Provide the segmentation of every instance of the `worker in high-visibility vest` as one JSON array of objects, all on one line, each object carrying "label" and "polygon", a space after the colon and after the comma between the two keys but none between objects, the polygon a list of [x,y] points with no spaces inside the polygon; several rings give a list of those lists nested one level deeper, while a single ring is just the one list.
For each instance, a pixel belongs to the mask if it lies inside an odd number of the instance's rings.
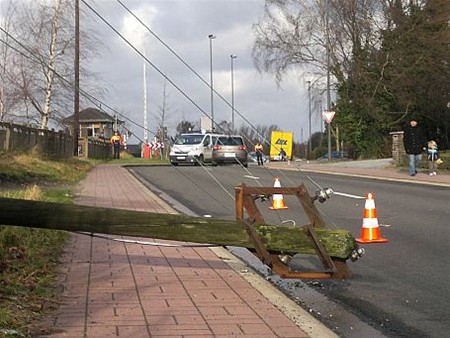
[{"label": "worker in high-visibility vest", "polygon": [[115,159],[119,159],[120,157],[120,148],[123,141],[122,142],[122,138],[118,132],[116,131],[114,135],[111,137],[110,141],[113,146],[113,158]]},{"label": "worker in high-visibility vest", "polygon": [[263,152],[264,148],[262,144],[258,141],[258,142],[254,147],[255,152],[256,154],[258,165],[263,165]]}]

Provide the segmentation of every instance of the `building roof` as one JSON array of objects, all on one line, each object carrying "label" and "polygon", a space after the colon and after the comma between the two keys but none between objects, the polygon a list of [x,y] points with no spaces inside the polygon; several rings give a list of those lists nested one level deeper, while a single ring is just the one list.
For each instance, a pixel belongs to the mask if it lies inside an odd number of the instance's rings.
[{"label": "building roof", "polygon": [[[79,112],[79,122],[81,123],[92,122],[105,122],[114,123],[116,119],[110,115],[100,110],[95,108],[89,107]],[[74,119],[74,115],[72,115],[64,119],[64,122],[69,123],[73,123]],[[122,121],[118,120],[119,124],[121,124],[125,121]]]}]

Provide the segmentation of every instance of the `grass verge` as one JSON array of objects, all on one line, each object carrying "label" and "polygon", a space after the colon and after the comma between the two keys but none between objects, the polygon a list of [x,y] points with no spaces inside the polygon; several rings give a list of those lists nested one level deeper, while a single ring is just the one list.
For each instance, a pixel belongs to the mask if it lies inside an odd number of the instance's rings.
[{"label": "grass verge", "polygon": [[[69,237],[68,232],[0,225],[0,337],[29,337],[31,326],[57,306],[57,293],[54,288],[58,269],[58,260]],[[75,159],[70,159],[62,161],[52,161],[29,155],[0,155],[0,197],[4,197],[46,201],[62,203],[72,203],[74,184],[80,181],[93,166],[91,162]]]},{"label": "grass verge", "polygon": [[[59,259],[70,236],[68,232],[62,231],[6,226],[1,224],[0,219],[0,337],[29,337],[34,335],[40,319],[48,316],[59,304],[59,293],[56,280],[59,270]],[[105,162],[97,162],[82,160],[75,158],[58,161],[53,161],[32,155],[10,155],[0,154],[0,197],[6,197],[62,203],[72,203],[74,195],[74,185],[83,179],[91,168],[96,164]],[[132,165],[164,165],[170,162],[162,160],[136,158],[124,153],[121,159],[111,161],[107,164]]]}]

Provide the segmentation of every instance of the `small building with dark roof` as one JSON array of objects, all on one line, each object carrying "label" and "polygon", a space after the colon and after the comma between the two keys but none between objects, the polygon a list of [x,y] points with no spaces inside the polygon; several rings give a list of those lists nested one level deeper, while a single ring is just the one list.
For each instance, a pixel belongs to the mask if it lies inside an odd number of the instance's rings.
[{"label": "small building with dark roof", "polygon": [[[91,137],[95,137],[109,139],[113,135],[115,130],[118,129],[118,126],[124,124],[124,121],[118,119],[98,109],[90,107],[83,110],[79,112],[79,121],[80,133],[79,137],[84,138]],[[68,126],[73,126],[74,120],[74,114],[64,119],[64,123]],[[73,130],[73,127],[68,129]]]}]

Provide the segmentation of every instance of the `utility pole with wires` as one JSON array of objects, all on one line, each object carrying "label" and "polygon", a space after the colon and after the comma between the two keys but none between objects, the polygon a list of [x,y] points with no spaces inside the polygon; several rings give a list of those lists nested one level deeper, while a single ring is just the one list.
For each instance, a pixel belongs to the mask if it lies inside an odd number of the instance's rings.
[{"label": "utility pole with wires", "polygon": [[74,67],[74,110],[73,131],[73,135],[74,145],[73,154],[78,157],[78,148],[79,126],[79,62],[80,47],[79,42],[80,35],[79,26],[79,0],[75,0],[75,44]]},{"label": "utility pole with wires", "polygon": [[[325,12],[326,18],[326,48],[327,68],[327,112],[331,112],[331,104],[330,81],[330,49],[329,26],[329,0],[326,0],[326,9],[325,7],[326,14]],[[328,125],[328,135],[327,133],[328,139],[328,161],[331,161],[331,119]]]}]

